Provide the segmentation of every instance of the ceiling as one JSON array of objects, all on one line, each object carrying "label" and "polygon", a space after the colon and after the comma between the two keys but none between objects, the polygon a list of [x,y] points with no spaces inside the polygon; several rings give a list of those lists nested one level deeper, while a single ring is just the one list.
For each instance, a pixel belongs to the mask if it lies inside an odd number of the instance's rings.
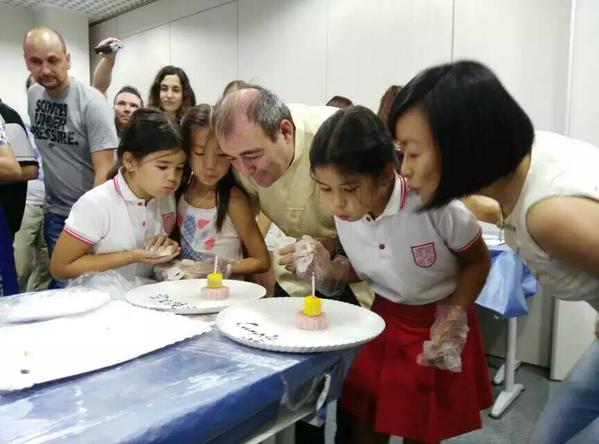
[{"label": "ceiling", "polygon": [[82,13],[88,16],[90,23],[99,22],[139,7],[156,0],[0,0],[0,3],[29,8],[33,9],[46,6],[53,6],[62,8],[70,11]]}]

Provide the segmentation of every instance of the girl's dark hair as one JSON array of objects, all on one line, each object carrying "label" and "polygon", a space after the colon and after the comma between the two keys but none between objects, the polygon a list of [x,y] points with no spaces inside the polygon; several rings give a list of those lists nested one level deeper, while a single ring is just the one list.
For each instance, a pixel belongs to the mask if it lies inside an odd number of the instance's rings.
[{"label": "girl's dark hair", "polygon": [[345,108],[354,104],[353,103],[349,98],[342,96],[336,95],[330,99],[326,104],[326,106],[329,106],[339,108]]},{"label": "girl's dark hair", "polygon": [[[191,169],[191,162],[193,138],[193,132],[197,129],[207,128],[214,132],[213,117],[213,106],[206,104],[200,104],[189,109],[183,117],[181,123],[183,138],[183,145],[185,149],[190,155],[184,169],[182,183],[176,194],[177,200],[186,192],[193,179],[193,173]],[[216,189],[216,203],[217,207],[216,222],[217,233],[221,231],[226,216],[231,194],[232,188],[238,185],[230,166],[228,171],[218,183]]]},{"label": "girl's dark hair", "polygon": [[196,100],[194,92],[191,87],[189,79],[185,72],[181,68],[170,65],[167,65],[159,70],[150,89],[148,104],[148,106],[161,109],[160,98],[160,88],[162,80],[168,75],[177,75],[182,85],[182,103],[176,114],[177,121],[180,121],[182,117],[188,109],[196,104]]},{"label": "girl's dark hair", "polygon": [[397,156],[392,138],[385,125],[371,110],[363,106],[356,105],[341,109],[327,119],[319,128],[314,138],[310,152],[311,171],[320,166],[333,166],[343,174],[356,174],[379,177],[389,165],[396,166]]},{"label": "girl's dark hair", "polygon": [[135,111],[132,116],[128,124],[123,130],[117,152],[117,160],[111,171],[108,174],[108,179],[112,178],[117,174],[119,169],[122,165],[122,157],[125,152],[131,153],[135,159],[140,160],[151,153],[163,150],[178,148],[183,148],[188,155],[188,153],[183,145],[179,127],[175,121],[165,113],[159,110],[146,108],[142,108]]},{"label": "girl's dark hair", "polygon": [[392,106],[394,102],[402,87],[398,85],[391,85],[385,92],[381,98],[378,110],[377,115],[382,121],[386,123]]},{"label": "girl's dark hair", "polygon": [[[534,137],[533,126],[528,116],[507,91],[492,71],[482,64],[471,61],[463,61],[438,66],[422,71],[401,90],[393,103],[387,124],[389,129],[394,133],[398,119],[409,110],[419,109],[426,118],[436,145],[439,150],[442,170],[440,182],[433,197],[426,207],[433,208],[442,206],[454,199],[476,193],[483,188],[514,172],[524,157],[530,153]],[[401,142],[402,134],[396,134],[396,138]]]}]

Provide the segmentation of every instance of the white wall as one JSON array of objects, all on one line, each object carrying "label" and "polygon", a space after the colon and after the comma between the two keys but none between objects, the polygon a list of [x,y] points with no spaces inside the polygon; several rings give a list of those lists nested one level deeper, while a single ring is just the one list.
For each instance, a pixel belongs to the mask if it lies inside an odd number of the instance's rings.
[{"label": "white wall", "polygon": [[1,62],[0,73],[1,80],[0,87],[0,99],[13,108],[25,119],[27,114],[25,83],[28,73],[23,59],[22,42],[24,35],[33,25],[33,17],[29,9],[0,4],[0,58]]},{"label": "white wall", "polygon": [[387,88],[393,84],[404,84],[425,67],[450,61],[452,44],[452,2],[444,0],[377,0],[375,8],[372,2],[360,0],[331,0],[329,4],[328,25],[326,96],[327,100],[336,94],[348,96],[355,102],[368,106],[376,111],[381,97]]},{"label": "white wall", "polygon": [[24,120],[28,120],[25,85],[28,74],[23,57],[22,43],[25,33],[34,26],[41,25],[48,25],[57,29],[62,33],[71,54],[72,67],[71,74],[87,83],[89,76],[89,45],[88,40],[89,30],[88,21],[85,16],[57,8],[46,7],[33,10],[25,8],[0,4],[0,53],[1,67],[0,98],[10,106],[16,109]]},{"label": "white wall", "polygon": [[577,0],[576,5],[577,6],[574,31],[573,62],[571,92],[571,106],[569,134],[573,137],[588,141],[599,147],[599,54],[598,50],[599,34],[599,3],[595,0]]},{"label": "white wall", "polygon": [[[90,31],[90,47],[109,35],[123,38],[126,47],[118,56],[114,85],[109,91],[109,98],[124,83],[136,84],[145,96],[159,66],[168,63],[182,66],[190,77],[199,101],[213,102],[227,82],[235,78],[257,82],[277,92],[284,100],[320,104],[337,94],[347,96],[356,102],[375,108],[384,90],[392,83],[403,84],[422,68],[453,59],[474,58],[487,63],[496,70],[508,88],[523,105],[539,128],[562,131],[564,118],[569,1],[560,0],[497,1],[493,0],[377,0],[376,4],[365,0],[202,0],[160,0],[93,27]],[[165,45],[171,48],[165,53],[157,50]],[[92,68],[100,60],[92,54]]]},{"label": "white wall", "polygon": [[453,54],[454,60],[473,59],[483,62],[495,71],[506,87],[530,116],[536,128],[563,132],[566,96],[570,2],[562,0],[455,0],[455,33]]}]

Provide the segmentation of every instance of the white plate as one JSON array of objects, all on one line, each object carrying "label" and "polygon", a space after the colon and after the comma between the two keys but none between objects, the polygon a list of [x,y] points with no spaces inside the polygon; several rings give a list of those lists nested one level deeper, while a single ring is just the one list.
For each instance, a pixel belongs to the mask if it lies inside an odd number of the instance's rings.
[{"label": "white plate", "polygon": [[84,313],[97,309],[110,301],[110,295],[106,292],[78,287],[16,295],[0,301],[0,320],[8,323],[31,322]]},{"label": "white plate", "polygon": [[230,307],[219,313],[216,320],[216,325],[222,333],[236,341],[249,346],[269,350],[289,352],[318,352],[342,349],[360,345],[373,339],[385,329],[385,321],[377,314],[357,306],[334,300],[323,299],[322,304],[329,321],[329,328],[317,331],[307,331],[295,327],[295,320],[298,313],[303,307],[304,298],[294,297],[264,299]]},{"label": "white plate", "polygon": [[210,330],[209,326],[205,323],[172,314],[137,308],[123,301],[114,301],[96,310],[82,315],[65,317],[41,322],[11,325],[0,328],[0,391],[18,390],[37,384],[80,374],[118,364]]},{"label": "white plate", "polygon": [[234,280],[223,280],[223,285],[228,286],[230,290],[229,298],[221,300],[204,300],[200,298],[201,289],[207,285],[206,279],[191,279],[189,280],[167,281],[135,288],[126,293],[126,300],[132,304],[140,307],[173,312],[179,314],[196,314],[215,313],[234,304],[260,299],[266,294],[266,290],[261,286],[250,282]]}]

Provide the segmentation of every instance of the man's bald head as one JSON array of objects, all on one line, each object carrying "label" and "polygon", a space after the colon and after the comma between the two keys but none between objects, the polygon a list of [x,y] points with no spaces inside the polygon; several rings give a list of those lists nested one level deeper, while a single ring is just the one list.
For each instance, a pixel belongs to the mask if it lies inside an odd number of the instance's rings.
[{"label": "man's bald head", "polygon": [[280,130],[280,124],[284,119],[293,122],[291,114],[288,108],[277,95],[257,85],[249,85],[249,86],[229,93],[220,99],[215,108],[215,127],[218,135],[225,139],[235,131],[235,127],[240,123],[249,123],[258,125],[271,140],[275,140]]},{"label": "man's bald head", "polygon": [[27,67],[36,82],[48,90],[49,94],[53,95],[57,95],[63,92],[69,86],[69,79],[68,72],[70,68],[70,57],[66,49],[66,45],[62,36],[57,31],[49,27],[43,26],[34,28],[26,34],[23,43],[24,56]]},{"label": "man's bald head", "polygon": [[66,56],[67,50],[65,40],[57,30],[47,26],[39,26],[41,27],[36,27],[27,32],[23,41],[23,50],[26,51],[28,46],[33,45],[59,45]]}]

